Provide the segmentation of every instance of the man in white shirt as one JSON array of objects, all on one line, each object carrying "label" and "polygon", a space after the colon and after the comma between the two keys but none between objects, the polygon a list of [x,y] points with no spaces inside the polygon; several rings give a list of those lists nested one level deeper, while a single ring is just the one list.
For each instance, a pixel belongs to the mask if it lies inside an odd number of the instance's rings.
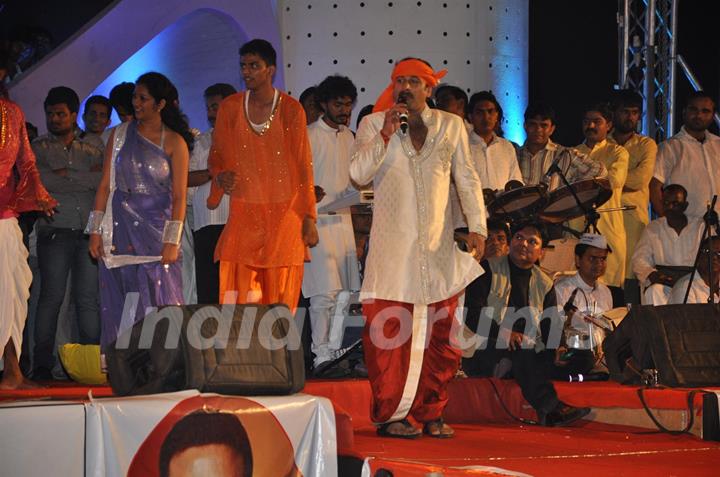
[{"label": "man in white shirt", "polygon": [[311,250],[311,261],[305,263],[302,289],[303,295],[310,300],[310,319],[312,335],[311,349],[314,354],[314,368],[316,375],[322,375],[323,365],[332,363],[335,354],[341,349],[343,336],[343,321],[351,292],[360,288],[359,270],[351,216],[349,208],[323,214],[323,207],[353,191],[349,176],[350,152],[355,138],[347,126],[357,95],[357,89],[349,78],[341,76],[329,76],[318,85],[315,91],[315,98],[323,112],[320,118],[308,126],[308,136],[312,149],[314,182],[318,200],[318,215],[317,226],[319,237],[318,245]]},{"label": "man in white shirt", "polygon": [[468,105],[469,118],[473,128],[469,135],[470,147],[474,163],[484,189],[490,189],[494,192],[504,190],[507,183],[512,180],[522,183],[522,178],[517,159],[515,148],[512,143],[496,134],[501,110],[499,103],[493,94],[487,91],[482,91],[472,95]]},{"label": "man in white shirt", "polygon": [[698,218],[689,218],[684,214],[688,207],[686,188],[678,184],[671,184],[663,188],[663,207],[665,216],[652,221],[645,229],[636,245],[632,260],[632,270],[644,288],[641,304],[663,305],[668,303],[671,290],[676,281],[685,274],[693,266],[704,227],[703,221]]},{"label": "man in white shirt", "polygon": [[[426,102],[445,71],[435,72],[426,61],[408,57],[395,65],[390,84],[375,103],[374,113],[365,117],[358,130],[350,165],[350,176],[359,186],[374,183],[374,210],[369,249],[361,294],[366,322],[363,345],[373,397],[372,420],[379,425],[378,435],[412,439],[422,432],[407,421],[408,414],[423,425],[423,432],[433,437],[451,437],[454,431],[442,421],[442,412],[447,403],[447,385],[458,369],[461,351],[450,343],[458,293],[483,272],[473,256],[482,256],[486,234],[485,209],[480,182],[471,160],[465,126],[458,116],[427,107]],[[449,198],[451,177],[455,183],[469,229],[467,241],[469,253],[461,252],[454,241]],[[401,116],[406,116],[408,121],[401,128]]]},{"label": "man in white shirt", "polygon": [[[659,145],[653,178],[650,184],[650,196],[653,207],[661,217],[664,213],[662,202],[662,188],[664,184],[681,184],[687,189],[689,206],[686,214],[690,217],[703,217],[714,194],[720,194],[720,137],[712,134],[707,130],[712,122],[716,107],[713,99],[706,93],[698,91],[691,94],[683,111],[684,124],[679,133]],[[717,202],[715,210],[720,211],[720,201]]]},{"label": "man in white shirt", "polygon": [[576,274],[559,280],[554,285],[558,305],[561,309],[565,319],[563,344],[556,349],[554,376],[567,378],[569,374],[584,374],[590,372],[595,364],[595,354],[593,349],[601,345],[602,331],[591,325],[585,318],[597,316],[613,308],[613,298],[610,289],[598,279],[606,273],[608,254],[612,252],[604,235],[586,233],[582,235],[575,249],[575,258]]},{"label": "man in white shirt", "polygon": [[231,84],[218,83],[210,86],[204,92],[208,121],[210,129],[196,138],[190,161],[190,171],[188,181],[189,192],[193,191],[192,196],[193,222],[192,227],[193,231],[197,296],[198,303],[205,304],[219,303],[219,266],[214,260],[214,253],[217,242],[227,220],[229,209],[229,195],[224,195],[218,207],[210,211],[207,206],[207,198],[210,192],[210,177],[207,166],[208,156],[212,143],[212,134],[219,106],[223,99],[235,93],[235,89]]},{"label": "man in white shirt", "polygon": [[680,304],[685,303],[684,298],[687,291],[688,282],[692,279],[689,295],[686,303],[709,303],[712,294],[712,302],[716,303],[720,302],[720,295],[719,291],[720,279],[720,236],[716,235],[702,241],[701,252],[699,257],[696,272],[685,276],[679,280],[673,287],[669,303],[672,304]]}]

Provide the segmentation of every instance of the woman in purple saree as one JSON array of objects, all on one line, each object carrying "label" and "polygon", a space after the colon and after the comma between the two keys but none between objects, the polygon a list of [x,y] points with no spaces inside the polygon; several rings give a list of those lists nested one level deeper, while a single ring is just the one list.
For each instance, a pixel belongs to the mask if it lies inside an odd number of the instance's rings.
[{"label": "woman in purple saree", "polygon": [[123,332],[145,316],[147,309],[165,305],[183,304],[181,263],[178,259],[183,220],[185,216],[189,149],[192,145],[192,135],[178,108],[177,90],[166,77],[158,73],[146,73],[137,80],[133,98],[135,120],[122,124],[115,129],[108,142],[102,180],[99,187],[86,232],[90,234],[90,254],[100,260],[99,271],[101,314],[101,345],[104,350]]}]

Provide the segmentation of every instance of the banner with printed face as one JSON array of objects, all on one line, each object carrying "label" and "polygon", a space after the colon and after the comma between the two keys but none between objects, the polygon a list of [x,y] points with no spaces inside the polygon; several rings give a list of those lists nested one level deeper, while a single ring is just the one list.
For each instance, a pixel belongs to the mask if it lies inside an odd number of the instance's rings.
[{"label": "banner with printed face", "polygon": [[86,449],[86,476],[179,477],[194,475],[233,476],[337,476],[335,420],[331,403],[327,399],[301,394],[279,397],[240,397],[184,391],[175,393],[97,400],[87,405]]}]

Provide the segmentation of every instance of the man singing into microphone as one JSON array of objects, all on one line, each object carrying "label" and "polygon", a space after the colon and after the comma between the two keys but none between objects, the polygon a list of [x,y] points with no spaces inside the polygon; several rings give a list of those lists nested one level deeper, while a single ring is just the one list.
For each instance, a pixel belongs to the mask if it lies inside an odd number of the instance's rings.
[{"label": "man singing into microphone", "polygon": [[[450,344],[451,329],[458,294],[483,271],[472,256],[482,256],[486,234],[485,211],[481,185],[471,161],[466,130],[461,117],[426,107],[426,100],[445,71],[435,72],[427,62],[411,57],[397,63],[391,75],[391,83],[376,101],[374,113],[364,118],[359,127],[351,158],[350,176],[359,186],[373,182],[375,199],[369,250],[361,296],[366,321],[363,342],[373,396],[372,418],[383,437],[416,438],[422,433],[406,420],[409,415],[422,424],[424,434],[440,438],[452,437],[454,431],[442,421],[442,413],[447,401],[446,383],[455,375],[460,358],[459,348]],[[468,253],[460,251],[454,242],[449,197],[451,178],[455,183],[469,227]],[[407,133],[401,132],[401,117],[407,114]]]}]

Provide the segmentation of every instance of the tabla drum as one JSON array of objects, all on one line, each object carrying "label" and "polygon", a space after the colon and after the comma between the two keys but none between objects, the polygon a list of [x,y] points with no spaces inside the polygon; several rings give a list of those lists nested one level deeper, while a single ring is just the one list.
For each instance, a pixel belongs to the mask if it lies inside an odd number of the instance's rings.
[{"label": "tabla drum", "polygon": [[[545,207],[540,211],[539,216],[542,220],[551,223],[561,223],[585,215],[586,210],[591,210],[603,204],[609,200],[612,195],[612,191],[608,179],[590,179],[576,182],[570,185],[559,188],[550,193]],[[582,207],[577,203],[570,188],[571,186],[581,203]]]},{"label": "tabla drum", "polygon": [[516,221],[537,214],[546,204],[546,200],[545,186],[539,185],[527,186],[517,188],[497,194],[494,200],[490,202],[487,208],[491,217],[504,219],[510,221]]}]

